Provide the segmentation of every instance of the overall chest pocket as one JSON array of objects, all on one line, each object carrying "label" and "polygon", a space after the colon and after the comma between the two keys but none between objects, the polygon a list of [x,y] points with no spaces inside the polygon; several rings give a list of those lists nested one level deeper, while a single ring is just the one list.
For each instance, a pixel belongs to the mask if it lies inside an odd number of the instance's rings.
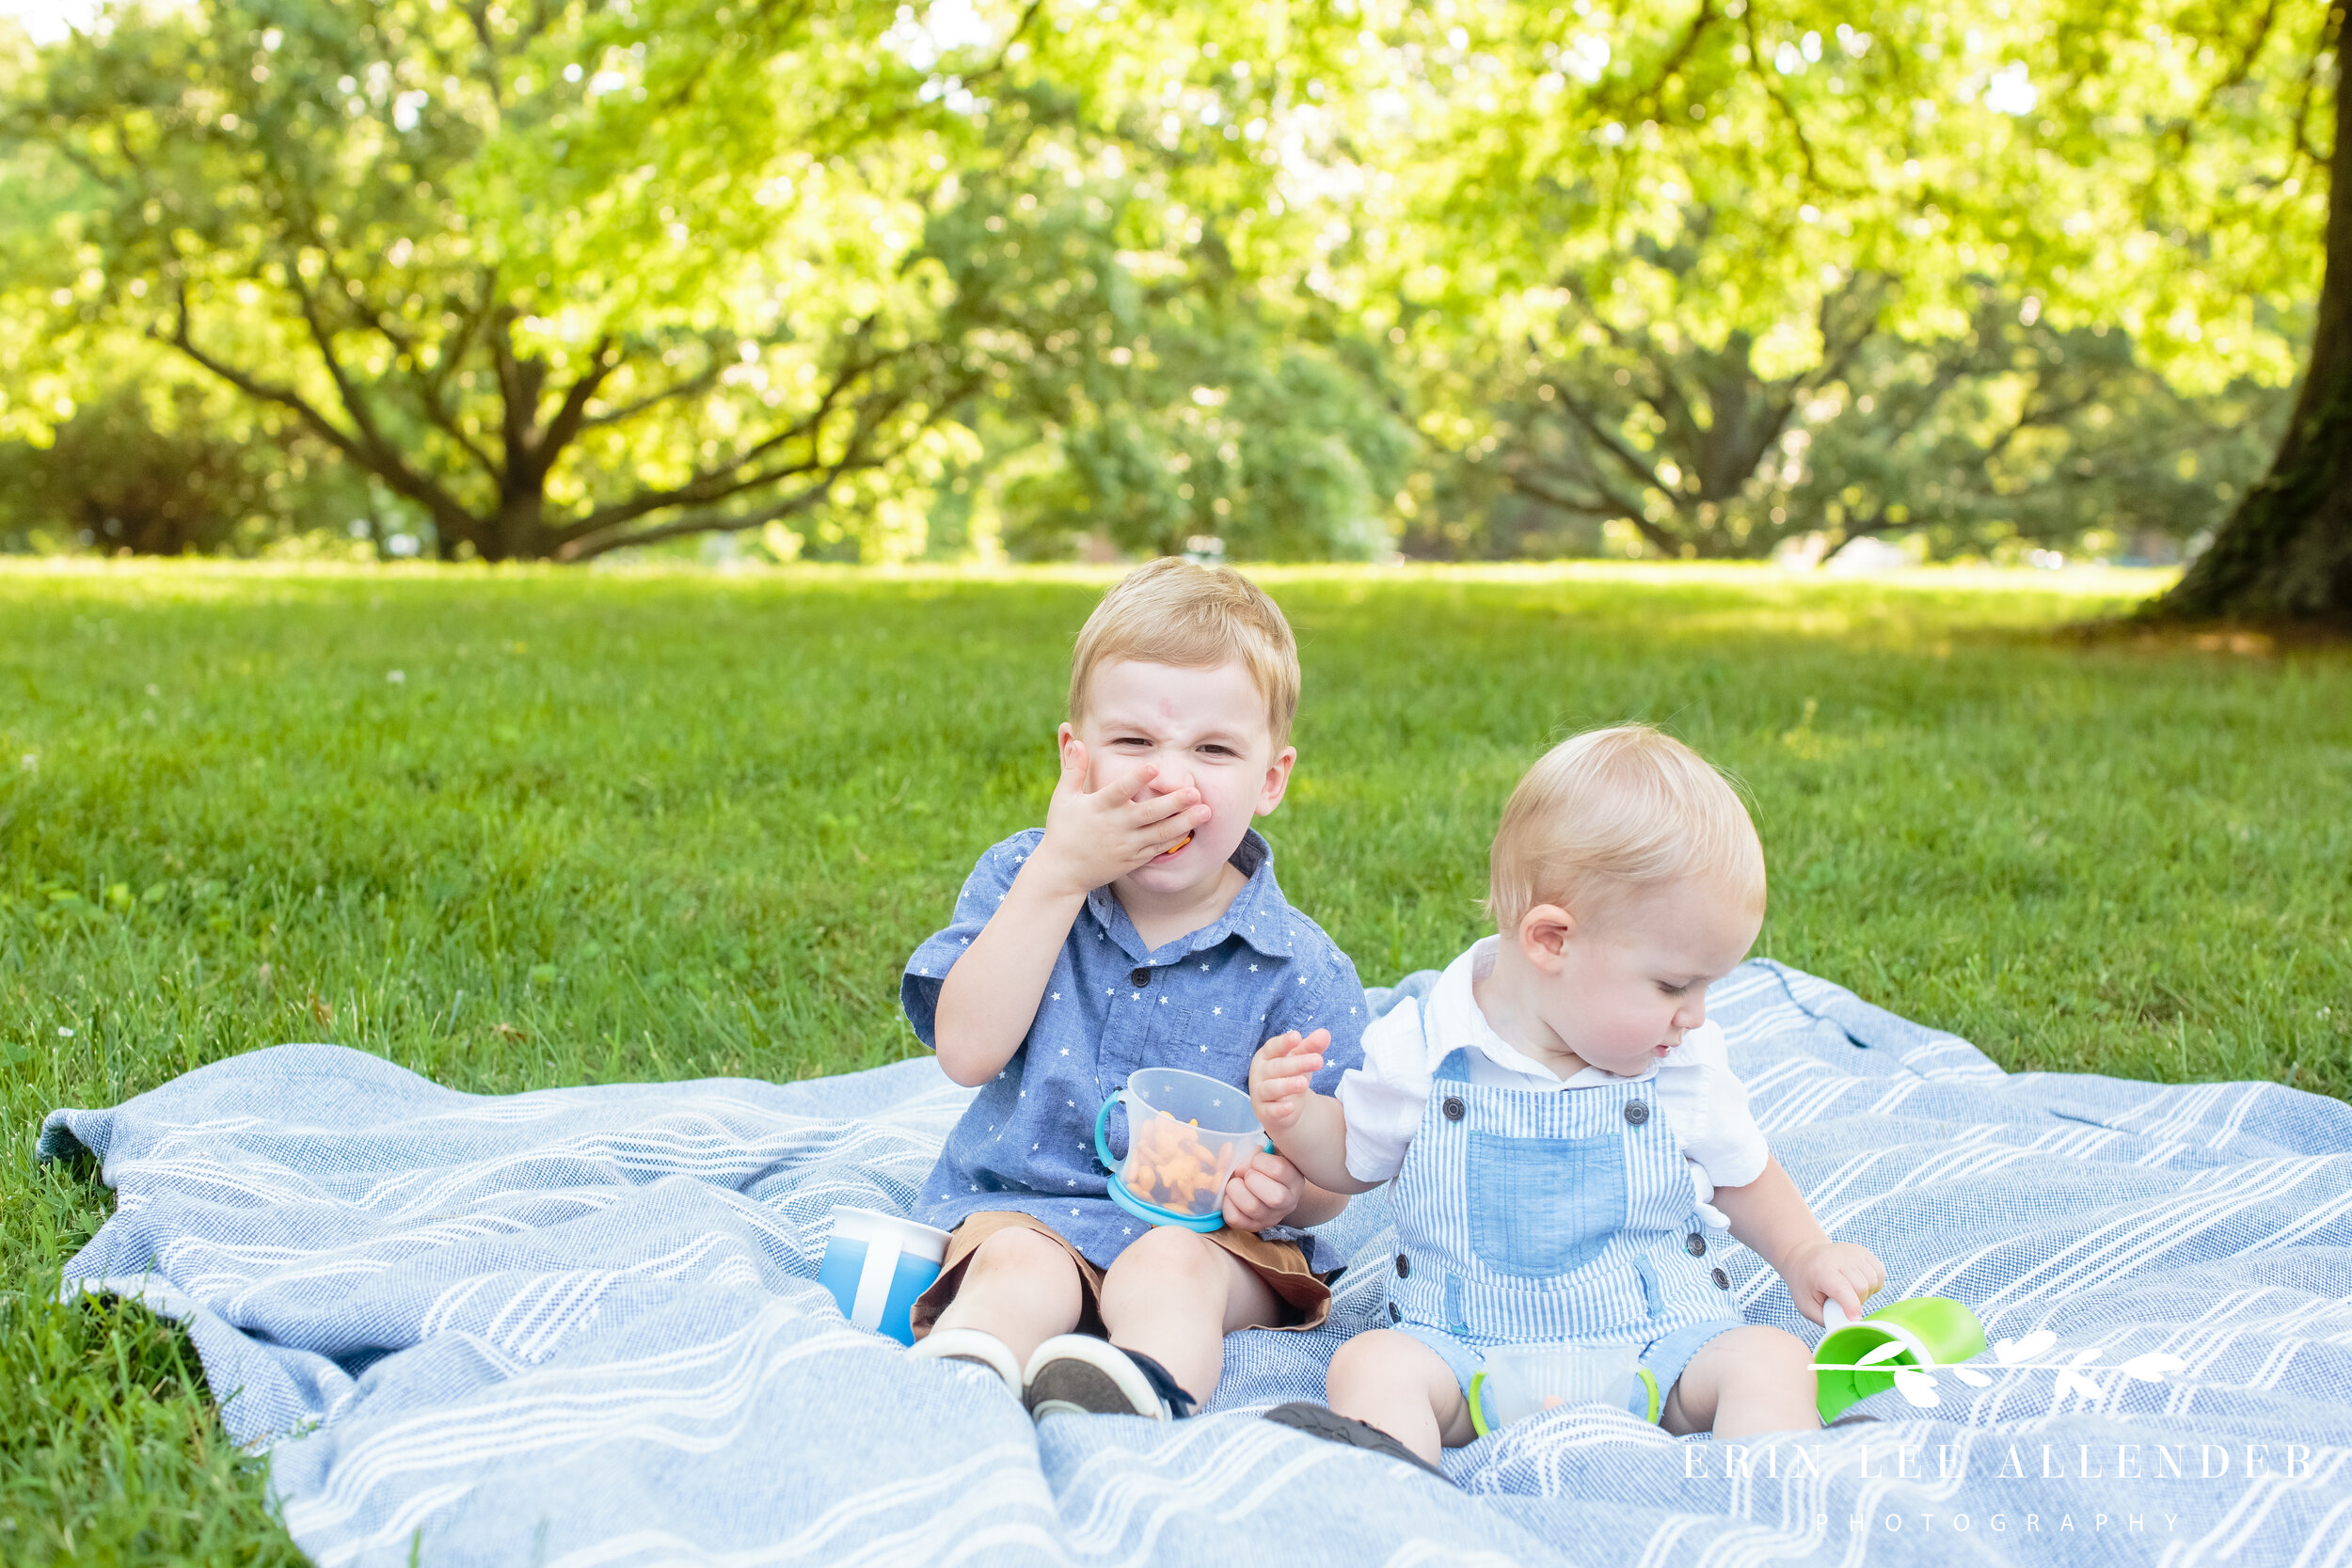
[{"label": "overall chest pocket", "polygon": [[1586,1138],[1517,1138],[1472,1132],[1468,1138],[1467,1179],[1471,1249],[1481,1262],[1500,1273],[1524,1277],[1548,1277],[1568,1274],[1596,1256],[1629,1219],[1629,1187],[1624,1137],[1613,1133]]}]

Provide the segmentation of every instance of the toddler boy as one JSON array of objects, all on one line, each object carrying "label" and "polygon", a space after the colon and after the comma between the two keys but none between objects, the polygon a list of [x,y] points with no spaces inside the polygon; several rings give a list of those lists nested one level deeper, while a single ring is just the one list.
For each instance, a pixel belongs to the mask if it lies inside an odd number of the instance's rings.
[{"label": "toddler boy", "polygon": [[1686,746],[1642,725],[1577,736],[1542,757],[1514,791],[1491,848],[1489,910],[1500,928],[1455,959],[1423,999],[1406,998],[1365,1033],[1362,1070],[1345,1073],[1334,1098],[1310,1090],[1321,1061],[1312,1040],[1271,1040],[1252,1069],[1252,1102],[1275,1143],[1311,1181],[1343,1193],[1388,1182],[1398,1238],[1382,1328],[1348,1340],[1327,1372],[1328,1406],[1283,1405],[1268,1418],[1433,1468],[1441,1449],[1473,1440],[1467,1391],[1489,1347],[1534,1343],[1638,1346],[1641,1359],[1633,1408],[1677,1434],[1710,1430],[1719,1437],[1817,1427],[1815,1376],[1804,1342],[1779,1328],[1744,1324],[1718,1257],[1724,1226],[1780,1275],[1800,1310],[1819,1323],[1824,1300],[1836,1299],[1852,1319],[1885,1275],[1867,1248],[1830,1241],[1767,1146],[1704,1006],[1707,988],[1740,962],[1760,931],[1765,867],[1753,824],[1726,782]]},{"label": "toddler boy", "polygon": [[1248,1327],[1315,1327],[1328,1314],[1327,1259],[1300,1229],[1336,1215],[1346,1199],[1309,1185],[1280,1155],[1257,1152],[1225,1184],[1221,1230],[1149,1225],[1112,1201],[1092,1139],[1097,1109],[1140,1067],[1176,1067],[1243,1087],[1259,1043],[1277,1035],[1311,1033],[1328,1083],[1357,1061],[1367,1005],[1352,964],[1317,926],[1288,905],[1274,879],[1270,848],[1249,823],[1279,806],[1296,756],[1288,739],[1300,683],[1295,640],[1273,601],[1236,573],[1164,559],[1135,571],[1104,595],[1076,641],[1057,784],[1042,828],[1015,834],[984,853],[960,894],[954,922],[914,953],[901,978],[904,1012],[953,1080],[980,1087],[918,1196],[914,1217],[954,1231],[939,1279],[914,1306],[915,1354],[961,1358],[993,1368],[1038,1416],[1073,1410],[1178,1418],[1210,1399],[1221,1373],[1223,1334]]}]

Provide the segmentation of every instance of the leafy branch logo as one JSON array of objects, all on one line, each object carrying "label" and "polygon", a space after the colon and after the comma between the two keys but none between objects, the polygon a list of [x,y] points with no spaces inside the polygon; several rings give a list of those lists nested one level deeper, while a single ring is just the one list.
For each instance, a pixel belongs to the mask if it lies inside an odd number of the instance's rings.
[{"label": "leafy branch logo", "polygon": [[[2104,1354],[2096,1348],[2083,1349],[2061,1360],[2038,1360],[2058,1343],[2057,1335],[2043,1328],[2018,1338],[2003,1338],[1992,1347],[1997,1370],[2008,1372],[2055,1371],[2058,1393],[2075,1393],[2094,1400],[2105,1392],[2087,1373]],[[1979,1389],[1993,1385],[1994,1376],[1973,1365],[1904,1366],[1892,1369],[1895,1386],[1914,1407],[1931,1408],[1942,1402],[1936,1375],[1947,1372],[1966,1386]],[[2119,1370],[2134,1380],[2160,1384],[2185,1367],[2183,1359],[2164,1352],[2149,1352],[2101,1370]],[[1817,1363],[1816,1370],[1888,1370],[1884,1364],[1914,1351],[1915,1346],[1904,1339],[1889,1339],[1851,1363]]]}]

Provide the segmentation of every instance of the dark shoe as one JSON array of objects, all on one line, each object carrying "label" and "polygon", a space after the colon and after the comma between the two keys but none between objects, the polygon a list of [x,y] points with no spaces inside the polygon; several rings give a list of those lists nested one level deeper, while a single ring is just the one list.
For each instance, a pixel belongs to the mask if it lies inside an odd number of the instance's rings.
[{"label": "dark shoe", "polygon": [[1035,1419],[1060,1413],[1136,1415],[1159,1420],[1192,1416],[1197,1404],[1155,1359],[1089,1336],[1064,1335],[1047,1340],[1034,1353],[1025,1373],[1026,1405]]},{"label": "dark shoe", "polygon": [[1308,1402],[1296,1402],[1281,1405],[1265,1413],[1265,1419],[1322,1439],[1378,1454],[1406,1463],[1452,1485],[1442,1470],[1424,1460],[1390,1434],[1367,1423],[1344,1417],[1324,1405]]}]

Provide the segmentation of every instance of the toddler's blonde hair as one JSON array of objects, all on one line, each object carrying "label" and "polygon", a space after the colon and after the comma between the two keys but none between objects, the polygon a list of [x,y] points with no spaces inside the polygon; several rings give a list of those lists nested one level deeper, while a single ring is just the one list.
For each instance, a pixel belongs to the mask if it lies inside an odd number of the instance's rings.
[{"label": "toddler's blonde hair", "polygon": [[1295,639],[1280,610],[1263,592],[1231,568],[1201,566],[1171,556],[1153,561],[1130,573],[1106,594],[1082,627],[1074,646],[1069,699],[1069,720],[1079,722],[1087,709],[1092,673],[1104,662],[1126,659],[1203,670],[1238,659],[1263,699],[1275,753],[1286,747],[1298,699],[1300,673]]},{"label": "toddler's blonde hair", "polygon": [[1552,748],[1522,777],[1507,804],[1491,848],[1488,912],[1505,934],[1539,904],[1557,904],[1581,919],[1629,892],[1690,877],[1706,875],[1745,908],[1761,911],[1767,888],[1760,841],[1745,808],[1724,776],[1682,743],[1648,725],[1631,723],[1581,734]]}]

